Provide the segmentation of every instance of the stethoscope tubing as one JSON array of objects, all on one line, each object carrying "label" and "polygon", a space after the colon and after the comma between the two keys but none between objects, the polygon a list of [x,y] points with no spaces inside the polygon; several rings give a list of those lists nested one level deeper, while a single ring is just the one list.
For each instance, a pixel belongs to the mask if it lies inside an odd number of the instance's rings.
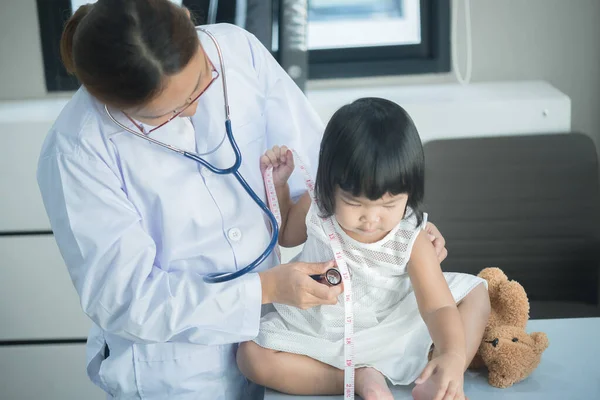
[{"label": "stethoscope tubing", "polygon": [[276,247],[278,238],[279,230],[276,218],[262,199],[257,195],[239,172],[242,161],[242,155],[233,134],[231,124],[226,77],[222,52],[220,46],[213,34],[201,28],[196,29],[208,35],[213,42],[217,51],[218,56],[221,69],[221,76],[223,84],[223,93],[225,113],[225,127],[227,136],[231,146],[235,154],[235,162],[231,167],[223,169],[215,167],[196,153],[183,150],[150,137],[141,132],[138,132],[126,126],[118,121],[109,110],[107,105],[105,105],[105,112],[114,123],[126,131],[153,144],[160,146],[168,150],[182,155],[185,157],[198,163],[212,172],[219,175],[233,175],[247,193],[269,218],[272,228],[271,239],[266,249],[253,261],[245,267],[234,272],[206,274],[202,279],[208,283],[220,283],[230,281],[246,274],[253,270],[266,260]]}]

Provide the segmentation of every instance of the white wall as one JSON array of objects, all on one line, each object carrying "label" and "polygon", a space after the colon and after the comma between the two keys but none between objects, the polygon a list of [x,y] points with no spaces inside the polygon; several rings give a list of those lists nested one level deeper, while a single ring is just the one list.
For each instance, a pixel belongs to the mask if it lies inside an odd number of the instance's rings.
[{"label": "white wall", "polygon": [[0,100],[7,100],[33,98],[38,98],[46,95],[45,81],[36,3],[36,0],[0,0]]},{"label": "white wall", "polygon": [[[474,56],[473,81],[544,79],[572,98],[573,129],[587,133],[600,145],[600,44],[600,0],[471,0]],[[35,0],[0,0],[0,100],[35,98],[46,96]],[[408,77],[316,82],[309,87],[400,83],[410,84],[436,82],[451,82],[455,78],[450,74],[440,74]],[[461,30],[459,37],[459,47],[463,48],[465,40]]]},{"label": "white wall", "polygon": [[[572,130],[587,133],[593,137],[600,149],[600,36],[600,0],[471,0],[471,7],[473,50],[473,82],[488,81],[541,79],[546,80],[570,97],[572,101]],[[455,80],[453,74],[439,74],[406,77],[353,80],[353,84],[360,85],[399,83],[412,84],[451,82]],[[462,15],[460,11],[458,43],[460,52],[464,49],[465,39],[463,32]],[[327,81],[309,85],[315,87],[347,85],[348,81]]]}]

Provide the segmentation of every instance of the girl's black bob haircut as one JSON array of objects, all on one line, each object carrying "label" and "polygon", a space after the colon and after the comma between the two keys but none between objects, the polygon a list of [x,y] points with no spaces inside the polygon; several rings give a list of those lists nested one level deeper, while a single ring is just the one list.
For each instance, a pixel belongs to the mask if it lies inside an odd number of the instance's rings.
[{"label": "girl's black bob haircut", "polygon": [[333,116],[327,125],[321,144],[315,188],[317,200],[322,217],[329,217],[335,213],[335,196],[337,187],[355,197],[363,196],[371,200],[378,200],[386,194],[396,195],[404,193],[408,195],[408,205],[416,215],[420,225],[423,215],[419,208],[424,198],[424,153],[417,130],[411,118],[403,108],[391,101],[379,98],[362,98],[340,108]]}]

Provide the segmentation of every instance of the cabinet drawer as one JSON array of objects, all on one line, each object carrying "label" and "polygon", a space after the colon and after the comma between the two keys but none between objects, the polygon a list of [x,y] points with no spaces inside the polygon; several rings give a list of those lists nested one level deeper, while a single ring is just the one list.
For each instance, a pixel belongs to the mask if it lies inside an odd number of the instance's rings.
[{"label": "cabinet drawer", "polygon": [[50,230],[49,221],[44,209],[36,178],[37,164],[42,144],[46,135],[52,124],[48,121],[14,121],[6,122],[0,120],[0,138],[3,144],[0,148],[0,191],[0,232],[33,231]]},{"label": "cabinet drawer", "polygon": [[91,323],[81,309],[78,297],[52,235],[26,235],[24,236],[0,236],[0,322],[0,341],[13,340],[82,338],[86,338]]},{"label": "cabinet drawer", "polygon": [[50,399],[73,400],[106,400],[106,394],[92,383],[86,375],[85,362],[85,344],[80,344],[67,345],[13,346],[0,346],[0,398],[8,400],[31,400]]}]

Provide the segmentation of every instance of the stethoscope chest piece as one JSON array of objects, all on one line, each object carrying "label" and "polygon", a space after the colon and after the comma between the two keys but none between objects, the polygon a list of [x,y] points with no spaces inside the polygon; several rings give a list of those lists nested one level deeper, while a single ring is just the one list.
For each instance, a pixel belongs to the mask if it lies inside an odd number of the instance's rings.
[{"label": "stethoscope chest piece", "polygon": [[325,278],[328,284],[332,286],[334,286],[338,285],[342,282],[342,278],[341,274],[337,269],[331,268],[325,272]]}]

